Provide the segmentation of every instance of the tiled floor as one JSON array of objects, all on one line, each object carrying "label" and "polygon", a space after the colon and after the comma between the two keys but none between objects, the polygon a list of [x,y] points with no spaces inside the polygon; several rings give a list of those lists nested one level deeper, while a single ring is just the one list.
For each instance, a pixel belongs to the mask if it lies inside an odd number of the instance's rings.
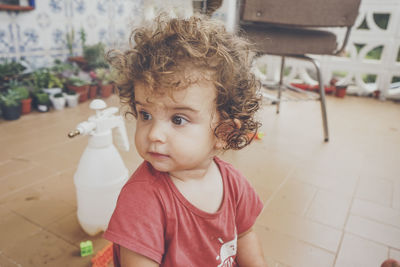
[{"label": "tiled floor", "polygon": [[[265,203],[265,208],[255,227],[261,240],[270,266],[334,266],[338,267],[349,266],[375,267],[388,257],[400,259],[400,104],[356,97],[337,98],[329,96],[328,101],[328,110],[331,138],[329,143],[323,143],[319,106],[318,102],[297,102],[283,103],[281,113],[276,115],[274,106],[265,106],[260,113],[266,135],[262,141],[257,141],[245,150],[238,152],[226,152],[222,157],[237,166],[251,181]],[[90,113],[87,101],[76,108],[46,113],[31,113],[14,122],[0,121],[0,266],[90,266],[90,257],[80,258],[79,253],[79,242],[89,239],[93,240],[96,252],[108,244],[100,235],[89,237],[81,230],[76,217],[76,204],[73,175],[80,157],[88,141],[87,137],[77,137],[71,140],[65,136],[78,122],[86,120]],[[131,171],[141,162],[132,146],[130,153],[120,152],[127,166]],[[135,122],[129,121],[127,126],[131,142]],[[106,101],[111,105],[118,105],[118,99],[114,96]]]}]

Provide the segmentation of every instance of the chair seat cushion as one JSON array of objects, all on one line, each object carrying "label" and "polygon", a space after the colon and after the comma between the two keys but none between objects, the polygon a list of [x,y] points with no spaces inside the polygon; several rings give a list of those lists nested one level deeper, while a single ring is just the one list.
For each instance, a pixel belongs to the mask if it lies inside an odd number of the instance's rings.
[{"label": "chair seat cushion", "polygon": [[311,29],[297,28],[289,28],[273,26],[258,25],[254,25],[241,25],[242,34],[255,44],[257,50],[262,53],[280,55],[300,55],[309,54],[332,55],[336,52],[337,46],[336,35],[331,32]]}]

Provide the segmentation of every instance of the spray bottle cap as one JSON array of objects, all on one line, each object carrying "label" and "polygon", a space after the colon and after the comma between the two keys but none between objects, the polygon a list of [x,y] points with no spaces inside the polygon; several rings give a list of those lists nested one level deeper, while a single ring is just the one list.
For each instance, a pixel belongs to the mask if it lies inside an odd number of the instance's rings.
[{"label": "spray bottle cap", "polygon": [[105,102],[103,100],[99,99],[96,99],[92,101],[89,106],[90,108],[96,111],[96,116],[99,117],[100,115],[101,110],[106,108],[107,106]]}]

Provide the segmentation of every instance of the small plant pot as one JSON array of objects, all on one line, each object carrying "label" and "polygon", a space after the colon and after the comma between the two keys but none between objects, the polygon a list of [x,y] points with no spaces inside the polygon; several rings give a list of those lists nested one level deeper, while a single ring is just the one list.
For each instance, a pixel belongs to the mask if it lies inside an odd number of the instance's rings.
[{"label": "small plant pot", "polygon": [[100,89],[101,93],[101,97],[103,98],[107,98],[108,97],[112,94],[113,90],[113,84],[107,84],[105,85],[101,85]]},{"label": "small plant pot", "polygon": [[88,100],[89,92],[89,86],[91,85],[86,85],[78,86],[68,85],[68,89],[80,94],[79,101],[80,102],[84,102]]},{"label": "small plant pot", "polygon": [[86,59],[82,56],[75,56],[73,57],[69,57],[68,60],[70,62],[75,62],[81,69],[86,71],[89,70],[88,63]]},{"label": "small plant pot", "polygon": [[90,85],[89,94],[89,98],[92,99],[96,97],[97,97],[98,91],[98,85],[96,84],[92,85],[94,84]]},{"label": "small plant pot", "polygon": [[335,96],[340,98],[344,98],[346,94],[347,86],[336,86]]},{"label": "small plant pot", "polygon": [[44,112],[48,112],[50,109],[50,105],[48,104],[37,104],[36,108],[38,111],[43,113]]},{"label": "small plant pot", "polygon": [[43,88],[45,89],[41,89],[48,94],[50,95],[48,96],[52,96],[54,95],[62,92],[62,89],[60,88]]},{"label": "small plant pot", "polygon": [[16,106],[8,106],[2,105],[2,114],[4,119],[7,120],[11,121],[12,120],[16,120],[20,118],[21,114],[21,103],[20,103]]},{"label": "small plant pot", "polygon": [[80,97],[79,93],[77,93],[74,95],[69,95],[64,93],[64,96],[66,100],[68,107],[74,107],[78,105],[79,99],[79,95]]},{"label": "small plant pot", "polygon": [[60,97],[58,97],[50,96],[50,100],[51,100],[53,106],[56,110],[60,110],[64,109],[66,102],[66,100],[64,96]]},{"label": "small plant pot", "polygon": [[29,99],[23,99],[21,100],[22,110],[22,114],[27,114],[31,112],[32,106],[32,98],[27,98]]}]

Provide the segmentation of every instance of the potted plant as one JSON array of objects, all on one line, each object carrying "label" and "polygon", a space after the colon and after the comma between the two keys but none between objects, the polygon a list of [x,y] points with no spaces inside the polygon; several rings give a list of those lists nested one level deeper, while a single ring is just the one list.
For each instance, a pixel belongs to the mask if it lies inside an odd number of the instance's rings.
[{"label": "potted plant", "polygon": [[76,92],[71,90],[68,90],[65,94],[64,92],[64,96],[66,100],[68,107],[74,107],[78,105],[79,95],[80,94]]},{"label": "potted plant", "polygon": [[53,106],[56,110],[60,110],[64,109],[66,103],[66,99],[62,93],[56,93],[58,94],[50,95],[50,97],[49,97]]},{"label": "potted plant", "polygon": [[9,89],[4,93],[0,95],[1,108],[2,110],[3,118],[6,120],[16,120],[20,117],[21,113],[21,108],[20,95],[16,91]]},{"label": "potted plant", "polygon": [[9,80],[5,85],[5,87],[16,92],[19,96],[19,98],[21,102],[22,108],[22,114],[26,114],[30,112],[31,110],[31,106],[32,98],[30,97],[30,93],[27,86],[26,87],[25,81],[11,80]]},{"label": "potted plant", "polygon": [[[88,70],[88,64],[86,59],[82,56],[74,56],[73,47],[73,42],[75,38],[75,32],[73,28],[69,34],[68,32],[66,36],[67,46],[69,50],[70,54],[67,61],[75,63],[83,70]],[[86,40],[86,34],[83,28],[79,31],[82,46],[82,50],[84,49]]]},{"label": "potted plant", "polygon": [[89,88],[89,98],[93,99],[93,98],[97,97],[98,91],[98,85],[96,81],[92,81]]},{"label": "potted plant", "polygon": [[91,75],[96,81],[97,79],[100,89],[100,93],[103,98],[107,98],[108,97],[112,94],[114,86],[113,81],[113,76],[112,72],[108,69],[104,68],[96,68],[94,72],[91,73]]},{"label": "potted plant", "polygon": [[34,96],[37,110],[40,112],[45,112],[49,111],[50,105],[50,100],[49,95],[45,92],[41,90],[39,90],[34,93]]},{"label": "potted plant", "polygon": [[103,68],[108,67],[108,65],[106,61],[104,56],[105,52],[105,48],[103,44],[101,43],[96,43],[98,44],[90,45],[85,45],[83,48],[83,56],[87,62],[89,71],[90,70],[94,70],[96,68]]},{"label": "potted plant", "polygon": [[19,86],[11,88],[13,90],[17,92],[20,97],[21,107],[22,108],[21,110],[22,114],[27,114],[31,112],[32,99],[30,96],[30,95],[29,91],[27,87],[22,85],[19,85]]},{"label": "potted plant", "polygon": [[89,87],[90,86],[88,82],[83,80],[83,79],[73,76],[75,77],[70,77],[67,81],[67,85],[68,89],[76,92],[80,94],[79,101],[79,102],[83,102],[87,100],[88,99]]},{"label": "potted plant", "polygon": [[335,88],[335,96],[340,98],[344,98],[346,94],[347,90],[347,86],[345,85],[336,85]]},{"label": "potted plant", "polygon": [[47,93],[51,95],[57,94],[62,92],[63,85],[61,81],[56,75],[52,73],[50,69],[44,68],[42,69],[36,70],[36,71],[32,73],[32,76],[33,84],[36,90],[42,90]]},{"label": "potted plant", "polygon": [[11,61],[13,62],[8,62],[7,60],[1,64],[0,65],[0,89],[1,91],[5,90],[5,87],[3,87],[8,81],[14,79],[23,72],[26,68],[26,67],[21,64],[22,63]]}]

